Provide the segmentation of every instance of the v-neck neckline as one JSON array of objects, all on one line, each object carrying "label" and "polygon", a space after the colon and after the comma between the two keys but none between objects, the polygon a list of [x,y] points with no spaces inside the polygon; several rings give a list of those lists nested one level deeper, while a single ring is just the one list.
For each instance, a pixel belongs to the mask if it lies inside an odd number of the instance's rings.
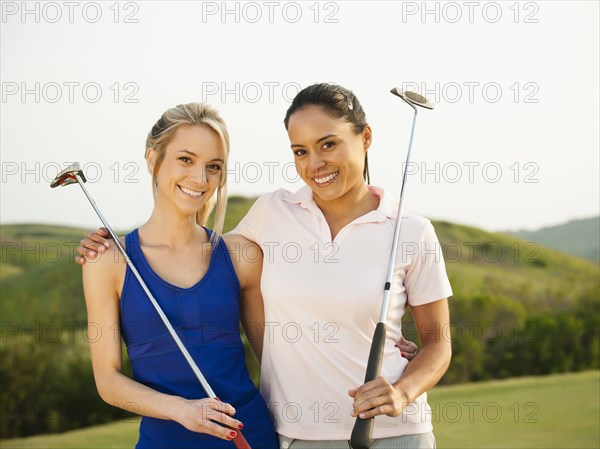
[{"label": "v-neck neckline", "polygon": [[[213,260],[217,247],[212,247],[209,263],[207,270],[201,278],[193,285],[189,287],[184,287],[178,286],[167,281],[163,278],[154,270],[143,252],[139,238],[139,228],[137,228],[133,231],[133,235],[135,244],[135,248],[138,253],[140,261],[148,271],[158,282],[171,289],[184,293],[192,291],[198,288],[208,279],[212,272],[214,264]],[[209,238],[209,243],[211,238],[211,232],[208,228],[203,227]]]}]

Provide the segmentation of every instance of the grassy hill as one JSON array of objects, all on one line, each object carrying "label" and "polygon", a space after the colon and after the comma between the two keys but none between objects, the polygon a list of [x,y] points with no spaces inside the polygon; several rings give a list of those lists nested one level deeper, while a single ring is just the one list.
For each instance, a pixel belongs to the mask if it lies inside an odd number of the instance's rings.
[{"label": "grassy hill", "polygon": [[600,273],[598,265],[511,235],[487,232],[476,228],[439,221],[433,223],[443,248],[447,268],[456,298],[465,297],[481,294],[503,295],[518,299],[525,308],[531,310],[548,310],[562,307],[574,300],[584,291],[597,286]]},{"label": "grassy hill", "polygon": [[[435,220],[434,225],[442,247],[454,293],[450,302],[452,322],[453,363],[441,383],[446,384],[524,375],[556,373],[599,367],[600,353],[600,268],[598,264],[506,234],[486,232],[476,228]],[[0,226],[0,313],[2,328],[0,344],[0,402],[16,412],[7,414],[0,422],[0,435],[23,435],[62,430],[113,420],[117,417],[100,401],[94,385],[86,339],[86,314],[79,266],[73,263],[74,250],[83,234],[83,229],[32,224]],[[250,198],[232,197],[229,202],[225,231],[232,229],[254,202]],[[59,411],[46,409],[46,404],[65,403],[87,404],[73,417],[64,418]],[[404,321],[404,334],[419,341],[408,313]],[[252,356],[248,354],[247,361],[255,379],[259,370]],[[40,406],[45,414],[19,413]]]},{"label": "grassy hill", "polygon": [[600,261],[600,216],[586,219],[573,220],[561,225],[546,227],[533,231],[523,230],[517,231],[512,234],[564,252],[571,253],[590,260],[596,261]]},{"label": "grassy hill", "polygon": [[[600,385],[600,372],[593,371],[579,373],[483,382],[447,387],[436,387],[429,393],[429,403],[432,409],[431,415],[438,449],[469,448],[600,448],[600,411],[599,407]],[[129,420],[53,435],[44,435],[22,439],[0,440],[0,446],[5,449],[38,448],[95,448],[132,448],[137,440],[139,419],[133,418]]]},{"label": "grassy hill", "polygon": [[[455,300],[480,295],[518,298],[521,306],[527,311],[551,310],[565,307],[590,290],[597,293],[600,271],[597,265],[510,235],[486,232],[477,228],[434,220],[435,229],[443,249],[448,273],[453,287]],[[0,309],[4,321],[25,320],[35,321],[64,320],[85,321],[85,308],[82,298],[80,267],[73,263],[74,251],[84,233],[83,229],[36,224],[0,225],[2,297]],[[224,231],[231,230],[251,206],[254,200],[234,196],[230,200]]]}]

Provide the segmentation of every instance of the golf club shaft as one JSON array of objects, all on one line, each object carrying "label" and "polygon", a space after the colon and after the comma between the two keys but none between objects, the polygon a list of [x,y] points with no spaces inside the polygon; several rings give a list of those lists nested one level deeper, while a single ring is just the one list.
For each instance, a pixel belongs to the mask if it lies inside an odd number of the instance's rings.
[{"label": "golf club shaft", "polygon": [[[406,186],[408,165],[411,158],[412,147],[417,115],[417,110],[415,106],[408,103],[414,110],[413,120],[410,137],[408,150],[403,175],[401,191],[395,227],[391,254],[390,256],[379,321],[376,326],[372,340],[364,383],[370,382],[380,375],[386,336],[386,330],[385,323],[387,316],[391,283],[396,259],[403,214],[404,195]],[[374,417],[363,419],[357,416],[351,435],[351,443],[352,449],[369,449],[372,444],[372,434],[374,426]]]},{"label": "golf club shaft", "polygon": [[115,233],[96,205],[80,177],[76,174],[77,179],[80,186],[105,227],[107,228],[116,245],[126,261],[131,270],[140,283],[143,289],[152,303],[157,312],[189,364],[202,386],[208,396],[214,399],[216,395],[208,383],[191,356],[181,341],[175,330],[148,288],[130,259]]},{"label": "golf club shaft", "polygon": [[402,184],[396,221],[393,240],[392,248],[389,262],[383,299],[380,315],[379,322],[385,323],[387,315],[388,309],[390,288],[393,275],[402,223],[404,200],[404,195],[406,190],[407,180],[408,165],[411,159],[412,147],[415,128],[416,127],[417,111],[416,107],[412,105],[414,112],[408,150],[403,175]]},{"label": "golf club shaft", "polygon": [[[120,241],[92,198],[79,174],[75,174],[78,183],[103,224],[108,230],[118,249],[125,259],[127,264],[135,276],[166,327],[192,370],[209,398],[219,400],[185,346],[181,340],[160,306],[148,288],[126,252]],[[251,449],[241,432],[237,431],[237,435],[233,441],[238,449]]]}]

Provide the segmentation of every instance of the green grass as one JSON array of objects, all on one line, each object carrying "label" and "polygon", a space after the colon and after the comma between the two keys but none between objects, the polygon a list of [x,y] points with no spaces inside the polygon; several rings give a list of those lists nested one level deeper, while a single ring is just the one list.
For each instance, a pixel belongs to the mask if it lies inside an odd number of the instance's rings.
[{"label": "green grass", "polygon": [[139,418],[128,420],[71,431],[60,434],[43,435],[20,439],[0,440],[0,446],[3,449],[16,448],[30,449],[41,448],[92,448],[96,449],[105,448],[134,448],[138,435]]},{"label": "green grass", "polygon": [[228,232],[233,229],[246,214],[255,201],[255,198],[252,199],[239,196],[232,196],[228,198],[227,211],[223,228],[223,232]]},{"label": "green grass", "polygon": [[429,396],[429,405],[436,411],[432,418],[439,449],[465,448],[600,448],[600,371],[589,371],[577,373],[535,377],[517,378],[434,388]]},{"label": "green grass", "polygon": [[[438,449],[474,448],[600,448],[600,431],[598,425],[600,421],[600,371],[589,371],[580,373],[510,379],[434,388],[429,395],[429,402],[433,410],[432,418]],[[124,421],[58,434],[0,441],[2,449],[19,448],[132,448],[137,440],[138,419]]]},{"label": "green grass", "polygon": [[23,270],[22,268],[17,266],[5,263],[0,262],[0,280],[9,278],[10,277],[20,274]]}]

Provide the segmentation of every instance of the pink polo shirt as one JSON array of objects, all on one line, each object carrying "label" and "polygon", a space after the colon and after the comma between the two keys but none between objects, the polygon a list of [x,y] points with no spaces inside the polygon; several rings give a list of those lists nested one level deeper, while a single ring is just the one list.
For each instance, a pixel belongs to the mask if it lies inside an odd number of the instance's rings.
[{"label": "pink polo shirt", "polygon": [[[370,186],[371,192],[381,200],[378,208],[358,218],[343,228],[332,242],[326,218],[313,200],[310,188],[306,186],[294,193],[283,189],[261,196],[234,231],[259,244],[264,252],[264,264],[261,285],[265,307],[265,334],[261,370],[261,391],[272,412],[278,433],[292,438],[310,440],[332,440],[349,439],[355,419],[351,417],[352,401],[346,391],[363,383],[372,336],[379,317],[398,204],[387,197],[381,188]],[[439,243],[430,220],[406,213],[403,221],[387,320],[387,336],[381,373],[393,383],[402,375],[408,362],[394,345],[401,336],[401,318],[407,304],[417,306],[452,296]],[[432,428],[427,397],[423,393],[399,417],[378,416],[375,420],[374,438],[381,438],[429,432]]]}]

